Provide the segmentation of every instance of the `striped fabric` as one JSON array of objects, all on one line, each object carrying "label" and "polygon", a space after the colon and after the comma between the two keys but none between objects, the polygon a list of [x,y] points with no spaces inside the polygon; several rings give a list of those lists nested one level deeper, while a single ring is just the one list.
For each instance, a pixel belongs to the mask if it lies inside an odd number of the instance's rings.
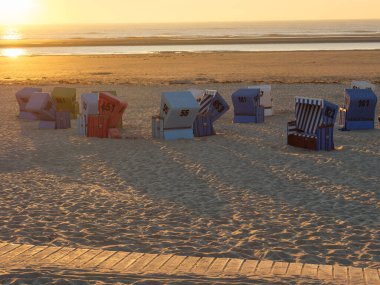
[{"label": "striped fabric", "polygon": [[206,90],[201,100],[200,104],[200,108],[199,113],[202,114],[203,114],[209,111],[209,108],[214,97],[216,93],[216,91],[212,90]]},{"label": "striped fabric", "polygon": [[315,134],[318,126],[321,124],[323,117],[322,108],[323,110],[323,100],[298,97],[295,98],[296,104],[295,110],[296,112],[296,124],[297,128],[307,134]]}]

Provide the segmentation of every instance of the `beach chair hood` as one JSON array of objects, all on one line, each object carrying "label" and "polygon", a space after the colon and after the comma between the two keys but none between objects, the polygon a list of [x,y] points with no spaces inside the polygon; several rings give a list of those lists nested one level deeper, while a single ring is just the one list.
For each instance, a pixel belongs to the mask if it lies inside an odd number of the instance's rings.
[{"label": "beach chair hood", "polygon": [[346,117],[347,120],[358,121],[373,121],[375,117],[376,106],[377,102],[377,97],[371,88],[365,89],[345,89],[345,106],[347,110]]},{"label": "beach chair hood", "polygon": [[233,93],[232,96],[232,103],[233,101],[234,111],[235,115],[256,115],[255,110],[256,105],[259,103],[261,93],[259,88],[243,88],[245,89],[240,89]]},{"label": "beach chair hood", "polygon": [[198,103],[190,91],[184,91],[182,92],[164,92],[161,96],[161,100],[160,117],[162,117],[164,121],[164,129],[192,128],[193,123],[198,113],[199,109],[199,105]]}]

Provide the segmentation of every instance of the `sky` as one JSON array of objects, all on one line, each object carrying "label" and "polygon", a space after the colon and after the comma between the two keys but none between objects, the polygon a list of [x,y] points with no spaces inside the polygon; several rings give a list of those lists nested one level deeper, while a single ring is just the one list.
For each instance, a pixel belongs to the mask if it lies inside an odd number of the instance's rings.
[{"label": "sky", "polygon": [[83,24],[102,23],[160,23],[183,22],[221,22],[303,20],[352,19],[380,19],[380,0],[243,0],[0,0],[0,25],[14,24],[74,24],[79,23]]}]

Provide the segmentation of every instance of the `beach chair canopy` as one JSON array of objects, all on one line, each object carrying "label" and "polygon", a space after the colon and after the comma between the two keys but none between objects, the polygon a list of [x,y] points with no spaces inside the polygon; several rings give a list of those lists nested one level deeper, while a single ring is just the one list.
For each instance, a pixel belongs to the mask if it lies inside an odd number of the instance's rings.
[{"label": "beach chair canopy", "polygon": [[86,115],[91,115],[89,114],[95,115],[99,114],[99,94],[97,93],[85,93],[80,95],[80,113]]},{"label": "beach chair canopy", "polygon": [[255,116],[256,114],[256,108],[260,103],[260,95],[261,97],[260,89],[256,88],[257,89],[251,88],[244,88],[238,90],[232,94],[232,100],[234,107],[234,114],[237,115],[249,116],[250,115]]},{"label": "beach chair canopy", "polygon": [[198,103],[190,91],[183,91],[181,92],[165,92],[161,94],[161,98],[160,117],[162,117],[164,122],[164,129],[192,128],[195,119],[198,113],[199,109],[199,105]]},{"label": "beach chair canopy", "polygon": [[54,101],[56,104],[57,111],[65,111],[70,112],[74,119],[76,117],[78,110],[77,111],[76,93],[76,89],[74,88],[60,87],[54,87],[52,91],[51,96]]},{"label": "beach chair canopy", "polygon": [[338,106],[329,102],[325,100],[319,99],[315,99],[300,97],[295,97],[295,107],[296,127],[298,130],[306,134],[315,134],[318,127],[320,127],[322,124],[327,125],[334,125],[338,110]]},{"label": "beach chair canopy", "polygon": [[109,93],[105,92],[100,92],[99,95],[99,104],[98,106],[99,114],[103,115],[108,116],[108,127],[111,128],[116,128],[122,119],[123,114],[126,109],[128,105],[127,103],[123,102],[117,97]]},{"label": "beach chair canopy", "polygon": [[52,120],[55,121],[55,117],[56,109],[55,103],[50,96],[49,93],[39,92],[35,92],[31,94],[29,101],[26,106],[26,111],[35,113],[38,115],[39,119],[48,121]]},{"label": "beach chair canopy", "polygon": [[229,106],[222,96],[215,90],[205,90],[201,99],[199,103],[200,107],[199,114],[210,116],[211,122],[215,122],[218,119],[225,113],[229,110]]},{"label": "beach chair canopy", "polygon": [[375,117],[377,98],[376,94],[374,93],[372,89],[366,88],[368,89],[345,89],[345,107],[347,110],[346,119],[350,121],[373,121]]},{"label": "beach chair canopy", "polygon": [[19,105],[20,112],[21,111],[26,111],[26,106],[32,93],[37,92],[42,92],[42,89],[40,88],[36,88],[26,87],[16,92],[16,99]]}]

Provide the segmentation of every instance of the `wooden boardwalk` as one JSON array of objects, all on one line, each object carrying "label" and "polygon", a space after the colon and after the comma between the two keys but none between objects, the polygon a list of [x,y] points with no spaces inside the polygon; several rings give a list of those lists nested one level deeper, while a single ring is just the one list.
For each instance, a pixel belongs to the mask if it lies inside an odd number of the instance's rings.
[{"label": "wooden boardwalk", "polygon": [[88,270],[94,272],[118,273],[140,275],[158,275],[170,277],[181,276],[189,276],[207,278],[241,278],[256,279],[266,277],[308,279],[328,281],[334,284],[376,285],[380,284],[380,269],[359,268],[334,265],[324,265],[281,262],[266,260],[254,260],[226,258],[183,256],[168,254],[155,254],[131,252],[112,251],[93,249],[46,246],[36,246],[24,244],[0,243],[0,269],[7,271],[16,269],[55,268]]}]

